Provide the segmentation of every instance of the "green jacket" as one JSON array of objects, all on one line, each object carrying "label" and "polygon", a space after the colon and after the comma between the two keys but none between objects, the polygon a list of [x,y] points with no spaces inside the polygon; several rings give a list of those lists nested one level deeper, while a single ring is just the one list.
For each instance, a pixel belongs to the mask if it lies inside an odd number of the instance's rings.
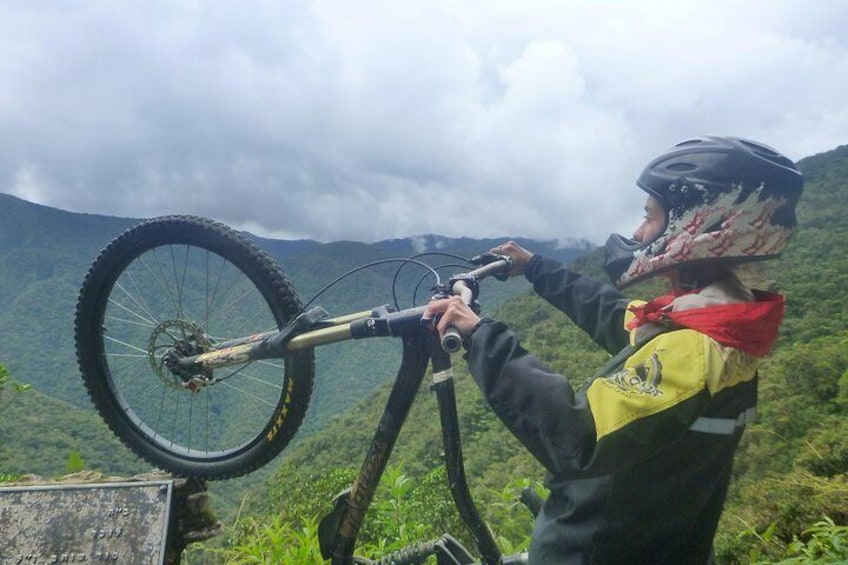
[{"label": "green jacket", "polygon": [[[627,357],[624,363],[575,391],[563,376],[556,374],[522,348],[514,333],[503,323],[484,319],[466,343],[469,369],[496,414],[548,471],[550,494],[538,516],[530,551],[531,564],[622,563],[704,564],[710,561],[712,542],[727,491],[734,454],[745,423],[755,417],[757,359],[689,328],[655,334]],[[617,353],[630,344],[633,335],[624,327],[629,301],[614,288],[571,272],[557,262],[534,256],[525,272],[537,293],[568,315],[609,353]]]}]

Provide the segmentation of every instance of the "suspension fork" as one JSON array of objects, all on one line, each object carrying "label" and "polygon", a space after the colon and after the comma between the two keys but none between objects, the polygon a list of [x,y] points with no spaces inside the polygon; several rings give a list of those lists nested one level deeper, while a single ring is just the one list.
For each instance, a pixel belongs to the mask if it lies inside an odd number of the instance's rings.
[{"label": "suspension fork", "polygon": [[450,490],[462,520],[469,529],[475,541],[477,550],[483,558],[483,563],[487,565],[496,565],[500,563],[501,553],[492,532],[480,515],[473,501],[467,481],[463,461],[456,404],[456,398],[450,354],[444,351],[436,337],[431,340],[430,350],[433,372],[433,382],[431,389],[435,392],[439,408],[445,454],[445,460]]},{"label": "suspension fork", "polygon": [[335,501],[333,510],[321,520],[319,527],[319,542],[323,558],[331,560],[332,565],[351,565],[357,536],[402,426],[405,421],[425,374],[429,360],[427,344],[429,331],[415,330],[402,335],[403,357],[396,379],[370,447],[359,474],[352,487],[341,494]]},{"label": "suspension fork", "polygon": [[394,384],[368,453],[353,486],[337,497],[332,512],[323,518],[319,526],[319,541],[323,558],[331,560],[332,565],[352,565],[357,536],[400,431],[422,382],[429,361],[432,361],[434,383],[431,388],[435,392],[439,408],[449,487],[461,518],[471,532],[478,551],[483,557],[485,565],[497,565],[502,556],[491,531],[478,512],[471,496],[466,477],[463,463],[454,385],[450,355],[443,350],[435,333],[418,330],[403,335],[403,358]]}]

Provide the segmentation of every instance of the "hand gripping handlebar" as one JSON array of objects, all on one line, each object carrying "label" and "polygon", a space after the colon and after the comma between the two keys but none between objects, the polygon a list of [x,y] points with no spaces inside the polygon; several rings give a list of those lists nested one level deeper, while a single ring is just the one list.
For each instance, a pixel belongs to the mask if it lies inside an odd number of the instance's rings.
[{"label": "hand gripping handlebar", "polygon": [[[467,273],[458,275],[451,278],[448,284],[449,294],[460,296],[467,305],[472,306],[478,294],[479,288],[478,281],[493,275],[505,281],[505,275],[512,269],[513,261],[509,256],[488,253],[474,257],[471,262],[483,265]],[[449,327],[443,334],[441,338],[441,346],[447,353],[453,353],[462,349],[463,335],[454,327]]]},{"label": "hand gripping handlebar", "polygon": [[[442,349],[449,353],[453,353],[459,351],[462,346],[463,337],[455,327],[451,326],[443,333],[441,340],[441,345]],[[460,296],[466,304],[471,305],[476,297],[476,294],[465,278],[457,281],[451,281],[451,294]],[[476,279],[474,285],[476,288]]]}]

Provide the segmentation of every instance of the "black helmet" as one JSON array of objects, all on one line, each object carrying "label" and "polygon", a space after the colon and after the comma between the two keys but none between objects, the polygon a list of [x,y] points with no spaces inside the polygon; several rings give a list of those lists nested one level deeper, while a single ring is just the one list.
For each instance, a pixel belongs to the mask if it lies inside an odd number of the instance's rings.
[{"label": "black helmet", "polygon": [[637,185],[658,200],[666,212],[665,228],[651,241],[639,242],[612,234],[606,244],[607,257],[606,270],[615,284],[623,287],[660,272],[706,261],[741,262],[775,257],[783,250],[796,228],[795,207],[803,189],[803,178],[791,160],[764,144],[735,137],[703,136],[682,141],[649,163],[638,179]]}]

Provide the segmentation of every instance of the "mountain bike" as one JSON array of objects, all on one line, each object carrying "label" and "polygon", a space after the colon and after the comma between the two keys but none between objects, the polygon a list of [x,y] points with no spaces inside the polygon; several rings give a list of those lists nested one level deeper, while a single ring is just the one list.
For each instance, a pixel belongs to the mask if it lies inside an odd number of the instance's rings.
[{"label": "mountain bike", "polygon": [[[99,253],[83,281],[76,308],[75,337],[80,371],[93,404],[114,433],[141,458],[176,475],[218,480],[246,474],[268,463],[292,440],[303,419],[312,393],[315,347],[346,341],[390,336],[401,339],[403,356],[390,395],[357,479],[335,502],[333,511],[321,521],[319,532],[322,554],[334,564],[414,564],[434,555],[439,565],[526,563],[526,554],[503,556],[471,497],[464,471],[450,355],[462,347],[459,333],[448,331],[441,339],[422,317],[425,306],[400,307],[388,305],[333,318],[321,307],[303,304],[277,262],[245,236],[220,223],[194,216],[165,216],[145,221],[120,234]],[[439,408],[449,486],[460,516],[472,534],[480,562],[451,535],[404,549],[376,561],[353,556],[356,538],[395,443],[428,368],[432,367],[433,388]],[[475,268],[442,281],[438,270],[415,257],[398,260],[401,266],[416,265],[433,279],[433,298],[460,294],[467,303],[475,305],[481,279],[492,276],[504,279],[512,264],[509,257],[483,253],[467,263]]]}]

